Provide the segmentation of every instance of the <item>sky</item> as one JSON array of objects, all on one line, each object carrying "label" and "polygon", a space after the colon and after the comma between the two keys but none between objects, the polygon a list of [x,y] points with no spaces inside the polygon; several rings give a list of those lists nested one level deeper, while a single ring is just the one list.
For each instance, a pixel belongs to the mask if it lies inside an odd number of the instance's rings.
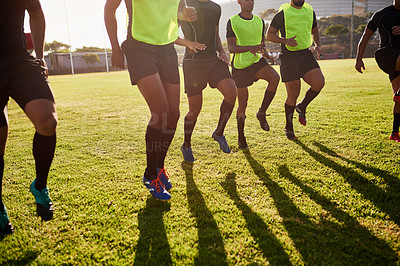
[{"label": "sky", "polygon": [[[40,0],[46,19],[46,35],[45,40],[49,43],[55,40],[64,43],[71,44],[72,50],[86,46],[106,47],[111,48],[105,28],[103,19],[104,7],[106,0]],[[118,28],[119,30],[118,35],[120,43],[126,39],[126,8],[123,0],[120,6],[117,10]],[[25,20],[25,32],[30,32],[28,15]],[[214,2],[221,3],[227,0],[214,0]],[[69,27],[69,39],[68,36],[68,29]],[[68,19],[68,27],[67,25],[67,17]]]}]

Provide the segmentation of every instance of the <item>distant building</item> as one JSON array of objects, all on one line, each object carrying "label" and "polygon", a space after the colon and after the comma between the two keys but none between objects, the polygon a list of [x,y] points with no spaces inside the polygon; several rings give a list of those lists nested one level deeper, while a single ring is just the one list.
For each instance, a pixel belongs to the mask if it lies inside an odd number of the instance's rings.
[{"label": "distant building", "polygon": [[[318,17],[328,17],[335,14],[340,15],[351,14],[352,0],[306,0],[306,3],[312,5]],[[230,17],[240,12],[240,8],[236,0],[228,0],[228,1],[221,3],[222,13],[220,21],[220,35],[222,40],[226,40],[226,23]],[[374,12],[386,6],[393,4],[393,0],[355,0],[355,15],[367,12]],[[283,2],[290,2],[290,0],[283,1],[275,0],[255,0],[255,5],[253,13],[257,15],[267,9],[273,8],[277,10]]]}]

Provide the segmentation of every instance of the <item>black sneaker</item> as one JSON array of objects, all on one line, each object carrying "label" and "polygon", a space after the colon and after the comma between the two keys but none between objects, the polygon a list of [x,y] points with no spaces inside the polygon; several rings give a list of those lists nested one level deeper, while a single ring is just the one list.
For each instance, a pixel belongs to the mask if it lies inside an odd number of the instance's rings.
[{"label": "black sneaker", "polygon": [[294,133],[294,131],[292,131],[285,129],[285,132],[287,139],[292,140],[296,139],[297,138]]},{"label": "black sneaker", "polygon": [[268,131],[270,130],[270,128],[267,122],[266,118],[266,114],[267,113],[263,112],[258,111],[256,115],[256,117],[258,120],[260,124],[260,126],[263,130]]},{"label": "black sneaker", "polygon": [[30,187],[30,191],[33,195],[35,199],[37,208],[37,213],[43,220],[47,221],[52,219],[54,210],[53,205],[53,203],[50,198],[49,191],[48,187],[46,187],[40,191],[38,191],[35,187],[35,183],[36,179],[31,183]]},{"label": "black sneaker", "polygon": [[14,229],[9,219],[9,218],[6,207],[4,205],[4,210],[0,211],[0,234],[5,234],[3,235],[12,234],[14,230]]},{"label": "black sneaker", "polygon": [[298,103],[295,107],[295,109],[297,112],[299,116],[299,120],[300,124],[304,125],[305,127],[306,125],[306,111],[301,109],[299,106],[299,105]]}]

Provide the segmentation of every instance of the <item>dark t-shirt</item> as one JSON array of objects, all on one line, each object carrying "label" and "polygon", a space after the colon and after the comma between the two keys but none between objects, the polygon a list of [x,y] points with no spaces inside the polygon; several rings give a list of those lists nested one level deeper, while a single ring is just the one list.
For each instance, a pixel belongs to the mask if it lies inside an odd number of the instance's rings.
[{"label": "dark t-shirt", "polygon": [[[280,31],[281,35],[282,38],[286,38],[285,24],[284,17],[284,12],[283,10],[275,14],[275,15],[272,20],[270,26]],[[283,53],[287,53],[287,52],[291,53],[296,52],[300,52],[298,51],[289,51],[284,44],[281,44],[281,52]],[[317,21],[315,12],[313,12],[313,22],[312,29],[316,28],[317,26]]]},{"label": "dark t-shirt", "polygon": [[32,12],[37,11],[41,7],[39,0],[1,0],[0,3],[0,68],[29,58],[30,56],[26,49],[26,42],[23,28],[24,24],[25,10]]},{"label": "dark t-shirt", "polygon": [[392,47],[400,48],[400,35],[394,35],[392,31],[394,26],[400,26],[400,10],[396,9],[393,5],[391,5],[376,12],[372,17],[368,23],[367,28],[375,32],[379,28],[380,39],[380,43],[379,48],[383,48]]},{"label": "dark t-shirt", "polygon": [[[236,39],[236,36],[232,28],[231,22],[230,18],[227,23],[226,30],[227,28],[226,37],[226,38],[230,38],[235,37]],[[263,28],[261,33],[263,37],[264,35],[265,37],[265,23],[262,19],[263,23]],[[237,15],[241,16],[239,17],[245,20],[250,20],[252,19],[248,19],[243,17],[239,14]],[[261,39],[264,40],[264,37]]]},{"label": "dark t-shirt", "polygon": [[206,45],[206,49],[203,51],[199,51],[196,53],[191,52],[191,50],[187,48],[186,50],[185,59],[208,59],[216,57],[216,41],[218,32],[216,31],[219,24],[221,14],[221,10],[220,6],[212,1],[202,2],[195,0],[187,0],[187,5],[194,7],[197,11],[197,15],[198,19],[191,23],[184,21],[180,21],[181,27],[184,34],[185,38],[189,40],[198,42]]}]

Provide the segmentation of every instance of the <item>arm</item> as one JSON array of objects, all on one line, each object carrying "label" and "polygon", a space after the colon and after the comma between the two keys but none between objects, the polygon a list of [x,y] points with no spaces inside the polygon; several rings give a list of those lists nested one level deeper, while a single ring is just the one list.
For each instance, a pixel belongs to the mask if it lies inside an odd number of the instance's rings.
[{"label": "arm", "polygon": [[200,44],[202,43],[195,42],[185,39],[178,37],[178,39],[173,43],[177,45],[186,47],[190,49],[195,53],[197,53],[197,50],[205,50],[206,46],[205,44]]},{"label": "arm", "polygon": [[229,65],[230,64],[229,59],[226,55],[226,52],[223,47],[219,34],[219,26],[216,26],[216,34],[217,32],[216,41],[216,49],[218,53],[218,57],[227,64]]},{"label": "arm", "polygon": [[124,56],[122,51],[118,40],[117,29],[117,22],[115,13],[121,2],[121,0],[107,0],[104,10],[104,18],[107,31],[111,43],[112,49],[112,65],[122,69],[124,68]]},{"label": "arm", "polygon": [[314,50],[317,51],[317,58],[320,59],[320,56],[322,51],[320,41],[320,35],[318,27],[316,27],[312,29],[312,34],[315,45]]},{"label": "arm", "polygon": [[374,33],[375,32],[371,30],[367,28],[366,28],[361,38],[357,48],[356,64],[355,67],[358,72],[363,73],[362,70],[363,68],[365,71],[365,67],[362,59],[366,48],[368,43],[370,39]]},{"label": "arm", "polygon": [[298,45],[296,39],[295,41],[296,36],[293,37],[288,39],[282,38],[278,36],[278,29],[275,28],[271,26],[269,26],[267,33],[266,38],[268,41],[276,43],[283,44],[293,47]]},{"label": "arm", "polygon": [[236,37],[229,37],[231,38],[227,38],[228,49],[230,53],[235,53],[235,54],[247,52],[251,52],[252,54],[261,53],[264,51],[265,47],[262,46],[264,46],[262,42],[260,45],[252,46],[240,46],[236,44]]},{"label": "arm", "polygon": [[44,58],[44,50],[45,28],[45,18],[43,12],[41,8],[38,9],[38,10],[31,12],[29,10],[31,32],[36,58],[43,60]]},{"label": "arm", "polygon": [[178,9],[178,19],[181,20],[185,21],[192,22],[197,20],[197,12],[195,8],[187,6],[186,4],[186,0],[180,0],[179,6]]}]

